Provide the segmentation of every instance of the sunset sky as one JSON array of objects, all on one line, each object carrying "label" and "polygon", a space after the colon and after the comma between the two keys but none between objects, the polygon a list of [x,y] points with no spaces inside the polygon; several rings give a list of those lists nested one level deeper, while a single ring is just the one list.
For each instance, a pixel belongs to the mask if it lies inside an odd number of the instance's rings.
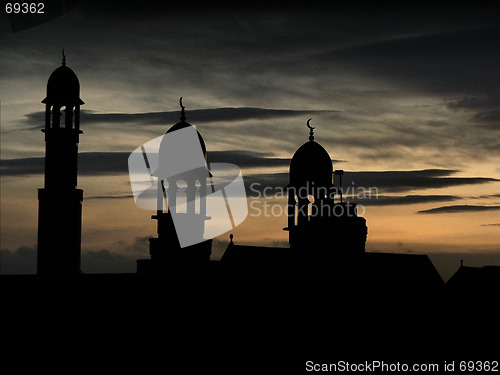
[{"label": "sunset sky", "polygon": [[[134,206],[127,167],[128,155],[142,144],[163,134],[180,119],[179,97],[183,97],[188,122],[196,126],[207,144],[209,161],[233,163],[241,168],[247,188],[253,183],[274,193],[287,184],[288,165],[295,150],[308,140],[307,119],[315,128],[315,139],[330,153],[335,169],[344,169],[343,187],[375,188],[379,196],[355,201],[363,205],[368,228],[367,251],[427,253],[445,280],[463,263],[472,266],[500,264],[500,12],[489,7],[432,8],[337,8],[313,2],[287,10],[257,5],[193,9],[196,5],[170,2],[159,9],[144,5],[103,6],[91,1],[81,1],[67,13],[37,26],[17,31],[3,12],[0,16],[1,181],[1,242],[0,273],[36,273],[37,189],[43,187],[44,127],[44,100],[48,77],[61,63],[61,48],[65,49],[67,64],[79,77],[83,102],[79,151],[79,188],[84,189],[82,240],[82,271],[87,272],[136,272],[136,259],[149,258],[148,238],[156,235],[156,222],[150,218],[153,213]],[[215,239],[213,259],[220,257],[232,232],[236,243],[287,247],[285,200],[277,195],[256,199],[256,191],[249,190],[249,216],[239,227]],[[254,208],[270,209],[269,216]]]}]

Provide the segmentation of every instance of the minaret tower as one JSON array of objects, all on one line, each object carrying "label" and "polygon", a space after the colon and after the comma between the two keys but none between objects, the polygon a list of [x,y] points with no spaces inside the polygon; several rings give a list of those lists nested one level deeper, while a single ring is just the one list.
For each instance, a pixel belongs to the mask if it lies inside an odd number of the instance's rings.
[{"label": "minaret tower", "polygon": [[[181,110],[180,121],[171,127],[162,141],[159,150],[160,160],[158,169],[152,173],[159,179],[157,191],[157,213],[151,217],[157,221],[157,229],[158,237],[149,239],[151,260],[137,260],[137,273],[159,273],[192,270],[203,268],[210,262],[212,239],[203,239],[205,222],[211,219],[205,215],[207,210],[206,200],[208,181],[211,172],[205,167],[188,171],[166,178],[169,163],[175,163],[181,160],[190,159],[188,155],[175,154],[180,150],[171,150],[166,142],[169,134],[185,128],[195,128],[186,119],[185,108],[182,104],[182,96],[180,102]],[[183,152],[189,153],[189,150],[201,148],[202,156],[206,164],[206,146],[200,133],[196,130],[197,137],[192,144],[183,145]],[[181,247],[180,236],[186,234],[197,243],[189,246]]]},{"label": "minaret tower", "polygon": [[42,130],[45,134],[46,151],[45,158],[45,173],[44,188],[38,189],[39,210],[38,237],[37,274],[76,274],[80,272],[81,236],[81,226],[83,190],[77,188],[78,146],[80,131],[80,106],[84,104],[80,97],[80,86],[78,78],[74,72],[67,66],[63,49],[63,56],[62,65],[53,72],[49,78],[47,86],[47,96],[42,102],[46,105],[45,116],[45,126]]}]

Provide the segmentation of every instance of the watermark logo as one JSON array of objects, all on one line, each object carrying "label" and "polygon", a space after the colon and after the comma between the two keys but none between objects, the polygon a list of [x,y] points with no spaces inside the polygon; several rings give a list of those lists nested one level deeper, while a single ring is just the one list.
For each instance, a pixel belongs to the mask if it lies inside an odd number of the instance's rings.
[{"label": "watermark logo", "polygon": [[181,247],[187,247],[218,236],[233,229],[244,221],[248,214],[247,197],[240,168],[234,164],[224,163],[207,164],[201,145],[198,133],[194,126],[188,126],[165,134],[146,143],[132,152],[128,160],[130,181],[135,203],[141,209],[170,212]]}]

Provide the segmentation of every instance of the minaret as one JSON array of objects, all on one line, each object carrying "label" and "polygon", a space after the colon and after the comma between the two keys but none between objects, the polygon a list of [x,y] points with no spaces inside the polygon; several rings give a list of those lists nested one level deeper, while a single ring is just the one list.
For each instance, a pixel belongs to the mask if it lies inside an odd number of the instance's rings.
[{"label": "minaret", "polygon": [[76,274],[80,272],[81,236],[81,226],[83,190],[77,188],[78,148],[80,129],[80,106],[84,104],[80,97],[80,87],[78,77],[67,65],[63,49],[63,56],[62,65],[51,74],[47,86],[47,96],[42,102],[46,105],[45,116],[45,128],[41,130],[45,135],[46,150],[45,157],[45,177],[44,188],[38,189],[39,211],[38,236],[37,274]]},{"label": "minaret", "polygon": [[[339,204],[335,202],[335,196],[338,192],[333,183],[333,164],[330,156],[326,150],[314,140],[314,128],[309,125],[311,119],[306,122],[309,129],[309,141],[305,143],[295,152],[290,164],[288,192],[288,226],[283,229],[289,231],[289,242],[291,248],[298,249],[317,259],[324,259],[332,256],[357,254],[365,252],[365,246],[367,230],[365,219],[357,216],[357,210],[356,205],[349,202],[343,202],[341,197]],[[339,178],[344,171],[338,171]]]},{"label": "minaret", "polygon": [[[203,139],[194,127],[186,121],[185,108],[180,97],[181,112],[180,121],[168,130],[160,145],[159,152],[159,168],[152,174],[158,178],[157,197],[157,213],[151,217],[157,221],[158,238],[149,238],[151,260],[138,260],[138,273],[160,273],[173,271],[198,269],[207,265],[210,260],[212,239],[203,239],[205,225],[205,221],[211,219],[205,215],[207,210],[206,201],[207,189],[210,172],[206,167],[190,170],[169,177],[168,169],[174,164],[181,162],[186,166],[189,162],[189,151],[201,148],[200,155],[206,160],[206,147]],[[168,146],[168,137],[174,132],[186,128],[193,129],[195,136],[191,144],[183,144],[181,148],[173,151]],[[182,247],[179,239],[181,235],[188,235],[196,244]],[[181,151],[179,155],[174,153]]]}]

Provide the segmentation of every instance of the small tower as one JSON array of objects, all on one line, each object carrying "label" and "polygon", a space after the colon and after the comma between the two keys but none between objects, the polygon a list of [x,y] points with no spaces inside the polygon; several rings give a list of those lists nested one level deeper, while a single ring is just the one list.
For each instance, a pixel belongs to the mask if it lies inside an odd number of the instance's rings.
[{"label": "small tower", "polygon": [[[158,169],[152,174],[158,178],[157,205],[157,213],[151,217],[157,221],[158,238],[149,238],[151,260],[138,260],[138,273],[160,273],[169,271],[198,269],[207,265],[210,260],[212,239],[204,240],[205,221],[210,219],[206,214],[206,204],[207,186],[210,173],[207,167],[193,170],[167,177],[166,169],[164,161],[175,163],[184,157],[189,160],[189,155],[174,155],[168,146],[167,137],[163,137],[159,150],[160,160]],[[169,134],[178,130],[193,126],[186,121],[185,110],[180,97],[181,112],[180,121],[171,127],[165,134]],[[195,244],[190,246],[181,247],[179,236],[182,231],[186,231]],[[200,143],[193,146],[200,147],[206,162],[206,147],[203,139],[198,131],[196,131]],[[181,152],[189,152],[190,147],[185,147]],[[165,198],[167,203],[164,205]]]},{"label": "small tower", "polygon": [[38,235],[37,274],[76,274],[80,272],[81,236],[81,226],[83,190],[77,188],[78,160],[78,152],[79,134],[84,133],[80,129],[80,106],[84,104],[80,97],[80,86],[78,78],[74,72],[67,66],[63,49],[63,56],[62,65],[53,72],[49,78],[47,86],[47,96],[42,102],[46,105],[45,116],[45,126],[42,130],[45,134],[46,151],[45,156],[45,173],[44,188],[38,189],[39,210]]},{"label": "small tower", "polygon": [[333,166],[331,158],[327,151],[318,143],[314,141],[314,128],[309,125],[311,119],[306,122],[309,129],[309,141],[303,144],[295,153],[292,158],[289,171],[288,200],[288,226],[283,229],[288,231],[290,247],[304,252],[305,255],[320,259],[327,257],[360,253],[364,253],[367,232],[365,219],[357,216],[356,204],[345,202],[335,203],[335,196],[338,192],[333,183]]}]

